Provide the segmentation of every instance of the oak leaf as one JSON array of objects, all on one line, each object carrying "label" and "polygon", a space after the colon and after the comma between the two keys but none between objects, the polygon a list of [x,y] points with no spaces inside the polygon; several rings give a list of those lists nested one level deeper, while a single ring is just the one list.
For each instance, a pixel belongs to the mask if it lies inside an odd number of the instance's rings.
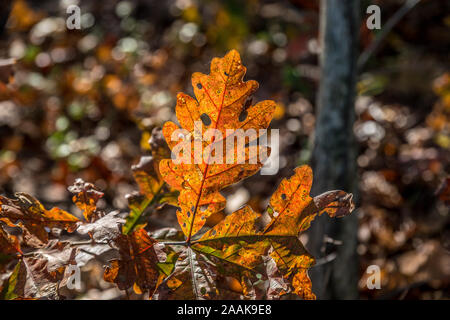
[{"label": "oak leaf", "polygon": [[166,276],[170,274],[173,268],[173,260],[175,257],[175,252],[167,250],[164,245],[149,237],[147,233],[144,229],[140,229],[128,235],[121,235],[114,241],[119,249],[120,259],[111,261],[111,266],[106,268],[104,275],[104,279],[109,282],[116,283],[119,289],[124,290],[133,287],[136,293],[142,293],[142,290],[148,290],[152,293],[157,286]]},{"label": "oak leaf", "polygon": [[104,193],[97,189],[97,187],[91,183],[83,181],[82,179],[76,179],[73,185],[68,188],[68,189],[73,195],[72,199],[76,206],[81,210],[86,221],[91,222],[96,220],[101,217],[103,213],[97,209],[97,203],[104,195]]},{"label": "oak leaf", "polygon": [[[204,299],[225,298],[233,290],[239,292],[243,298],[278,298],[283,295],[293,293],[304,299],[315,299],[307,271],[314,263],[314,259],[305,249],[299,239],[299,233],[306,230],[316,215],[326,211],[330,216],[343,217],[353,210],[352,195],[341,191],[331,191],[313,199],[309,194],[313,178],[311,169],[307,166],[298,167],[291,178],[283,180],[273,195],[266,213],[261,214],[246,206],[228,216],[199,238],[194,236],[205,226],[206,218],[224,209],[226,199],[220,194],[220,190],[257,172],[262,167],[262,159],[258,158],[256,163],[250,164],[249,145],[245,145],[246,163],[211,163],[201,156],[199,161],[183,162],[163,159],[160,164],[160,171],[166,182],[179,191],[177,218],[186,239],[187,248],[182,251],[176,264],[174,273],[167,277],[155,291],[154,297],[173,299],[185,298]],[[163,126],[163,133],[170,147],[174,152],[180,137],[183,150],[191,150],[191,161],[196,159],[195,145],[198,141],[198,126],[202,124],[209,128],[220,130],[222,137],[227,137],[227,129],[264,129],[269,126],[276,104],[272,101],[264,101],[252,106],[245,103],[259,85],[254,81],[242,82],[245,71],[238,53],[233,50],[223,58],[212,59],[210,75],[195,73],[192,78],[196,100],[182,93],[178,95],[176,110],[177,118],[185,133],[177,136],[179,127],[170,121]],[[211,144],[224,142],[212,140],[199,142],[206,148]],[[260,281],[268,281],[269,287],[261,290]],[[228,289],[219,287],[228,282]],[[235,157],[242,150],[234,150]]]},{"label": "oak leaf", "polygon": [[83,234],[88,234],[94,242],[100,243],[112,241],[121,235],[121,227],[125,221],[122,217],[121,213],[117,211],[113,211],[105,215],[99,219],[94,222],[80,225],[77,230],[78,233]]},{"label": "oak leaf", "polygon": [[0,251],[2,254],[9,255],[17,253],[22,253],[19,241],[17,237],[13,235],[8,234],[4,229],[2,225],[0,223]]},{"label": "oak leaf", "polygon": [[[222,276],[237,277],[243,287],[247,285],[247,293],[244,289],[242,294],[249,296],[249,291],[257,278],[267,280],[272,284],[263,297],[274,299],[289,293],[294,293],[304,299],[315,299],[307,271],[314,263],[314,259],[305,249],[299,239],[299,233],[306,230],[316,215],[325,212],[334,217],[339,210],[339,217],[349,214],[352,209],[352,200],[350,195],[340,191],[335,191],[313,198],[309,196],[312,180],[312,171],[307,165],[296,169],[295,174],[289,179],[284,179],[272,197],[267,212],[270,217],[270,221],[264,224],[264,215],[254,212],[251,207],[246,206],[228,216],[222,221],[203,235],[200,239],[192,241],[190,251],[186,251],[185,255],[189,255],[186,259],[195,261],[198,256],[214,261],[213,266],[223,265],[220,272]],[[190,277],[187,271],[178,271],[179,275],[172,275],[165,280],[158,290],[164,292],[163,296],[170,296],[169,291],[176,297],[181,297],[178,288],[186,277],[192,282],[196,282],[200,277]],[[197,289],[195,299],[210,298],[214,291],[218,296],[218,288],[213,280],[214,286],[210,288],[201,284],[184,284],[184,287],[204,287],[203,293]],[[186,262],[177,262],[176,271],[178,265],[184,266]],[[202,270],[199,265],[196,270]],[[340,202],[340,206],[333,205]]]},{"label": "oak leaf", "polygon": [[[171,186],[179,191],[177,219],[188,241],[204,226],[207,218],[212,215],[223,210],[225,206],[225,198],[218,192],[224,188],[254,174],[262,167],[261,159],[255,159],[254,163],[250,163],[249,145],[245,147],[245,159],[247,163],[241,164],[235,162],[231,163],[222,160],[222,164],[205,162],[202,153],[199,161],[194,158],[199,156],[195,149],[198,131],[203,132],[198,128],[199,122],[209,129],[219,130],[224,140],[227,135],[227,129],[240,129],[245,130],[252,129],[259,133],[259,129],[266,129],[271,121],[276,105],[273,101],[264,101],[247,107],[246,102],[258,87],[258,83],[254,81],[242,81],[246,71],[236,50],[232,50],[223,58],[214,58],[211,63],[211,71],[209,75],[194,73],[192,77],[192,83],[197,100],[183,93],[178,94],[176,109],[177,118],[182,128],[187,133],[181,136],[182,143],[187,143],[192,150],[191,156],[194,161],[178,164],[170,159],[162,160],[160,164],[160,171],[166,182]],[[180,142],[176,130],[180,129],[174,122],[166,122],[163,128],[163,133],[171,150]],[[211,137],[211,141],[203,141],[203,146],[211,149],[209,155],[213,152],[213,144],[224,142]],[[233,157],[237,158],[237,151],[235,150]]]},{"label": "oak leaf", "polygon": [[[168,299],[172,300],[191,299],[212,299],[218,296],[218,292],[216,286],[218,273],[215,264],[203,256],[195,252],[190,248],[185,248],[176,263],[173,273],[165,280],[163,284],[159,286],[152,298],[157,299],[164,300]],[[191,281],[194,277],[196,281]]]},{"label": "oak leaf", "polygon": [[33,197],[24,193],[17,193],[17,199],[9,199],[0,195],[0,220],[11,226],[19,226],[23,231],[23,237],[25,242],[32,246],[42,246],[48,242],[48,231],[44,228],[58,228],[73,232],[79,226],[79,221],[76,217],[65,211],[59,208],[55,207],[49,210],[45,209],[41,203]]},{"label": "oak leaf", "polygon": [[76,249],[71,247],[70,242],[60,242],[56,240],[50,240],[46,246],[35,251],[30,255],[20,257],[12,273],[8,279],[0,294],[0,299],[5,299],[9,300],[18,299],[50,299],[55,300],[60,298],[59,289],[60,282],[64,279],[65,271],[65,267],[69,264],[74,262],[74,258],[76,253]]}]

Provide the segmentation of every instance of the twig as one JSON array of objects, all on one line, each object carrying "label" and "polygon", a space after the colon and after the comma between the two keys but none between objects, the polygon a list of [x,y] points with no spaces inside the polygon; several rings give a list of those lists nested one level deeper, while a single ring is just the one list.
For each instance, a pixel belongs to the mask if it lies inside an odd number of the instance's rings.
[{"label": "twig", "polygon": [[160,240],[160,243],[162,243],[166,245],[179,245],[186,246],[189,244],[185,241],[176,241],[172,242],[168,241]]},{"label": "twig", "polygon": [[[88,241],[69,242],[70,247],[73,247],[87,245],[91,245],[108,244],[108,242],[107,241],[99,242],[95,242],[91,240],[86,240]],[[22,257],[26,257],[40,254],[43,253],[38,251],[41,249],[47,249],[45,248],[37,248],[37,250],[36,251],[32,251],[19,255]],[[82,251],[96,256],[98,256],[92,253],[82,249]]]},{"label": "twig", "polygon": [[92,240],[85,240],[87,241],[70,242],[69,242],[71,247],[73,246],[90,245],[107,244],[110,242],[104,241],[100,242],[96,242]]},{"label": "twig", "polygon": [[337,253],[336,252],[332,252],[326,256],[316,260],[316,263],[311,267],[313,268],[322,265],[326,264],[336,259],[337,255]]},{"label": "twig", "polygon": [[378,33],[375,39],[363,53],[360,56],[357,63],[357,67],[360,72],[362,69],[373,54],[375,54],[378,49],[383,41],[396,24],[414,7],[422,0],[407,0],[403,6],[391,17],[389,19],[384,25],[383,29]]}]

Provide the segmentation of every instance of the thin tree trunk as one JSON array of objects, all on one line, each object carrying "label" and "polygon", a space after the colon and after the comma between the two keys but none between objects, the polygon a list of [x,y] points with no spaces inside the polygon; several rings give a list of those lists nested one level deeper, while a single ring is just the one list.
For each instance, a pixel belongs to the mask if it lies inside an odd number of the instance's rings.
[{"label": "thin tree trunk", "polygon": [[[321,80],[317,102],[317,117],[312,165],[314,170],[314,181],[312,194],[317,195],[327,190],[341,189],[355,194],[357,190],[356,159],[356,148],[353,136],[353,126],[355,119],[354,109],[358,36],[359,30],[359,0],[321,0],[321,18],[320,33],[322,48],[321,61]],[[335,254],[336,258],[330,262],[312,268],[310,272],[314,291],[319,299],[358,299],[358,260],[356,251],[358,222],[357,217],[354,213],[349,216],[341,219],[331,219],[324,215],[316,219],[312,224],[309,234],[308,248],[317,258]],[[334,242],[326,240],[332,238]]]},{"label": "thin tree trunk", "polygon": [[12,1],[10,0],[0,0],[0,36],[3,34],[9,15],[10,14]]}]

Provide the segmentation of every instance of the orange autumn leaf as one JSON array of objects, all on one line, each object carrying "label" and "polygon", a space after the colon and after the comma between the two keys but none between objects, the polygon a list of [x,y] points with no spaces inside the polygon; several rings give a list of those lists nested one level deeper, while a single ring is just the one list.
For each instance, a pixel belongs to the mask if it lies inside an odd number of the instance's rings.
[{"label": "orange autumn leaf", "polygon": [[[283,180],[271,198],[267,213],[261,214],[247,206],[227,216],[198,239],[193,238],[204,225],[206,218],[223,209],[226,204],[220,190],[257,172],[262,167],[261,158],[254,164],[245,163],[219,164],[207,161],[212,152],[206,158],[201,154],[200,161],[188,163],[170,160],[161,161],[160,170],[166,182],[179,191],[177,218],[186,239],[187,248],[182,250],[173,272],[155,291],[154,298],[163,299],[211,299],[231,297],[276,299],[283,295],[292,293],[304,299],[314,299],[307,270],[316,262],[299,240],[299,234],[307,229],[316,215],[326,212],[332,217],[342,217],[349,214],[353,209],[352,195],[341,191],[330,191],[314,198],[309,195],[313,179],[312,170],[307,166],[298,167],[291,178]],[[198,139],[199,125],[218,130],[227,138],[227,129],[266,129],[270,123],[276,104],[268,100],[249,107],[246,101],[258,86],[255,81],[241,82],[245,71],[237,51],[231,51],[223,59],[216,58],[211,62],[211,75],[193,74],[192,82],[197,100],[179,93],[176,109],[177,118],[184,131],[177,131],[179,127],[170,121],[164,125],[163,132],[169,146],[174,153],[181,144],[183,151],[191,149],[191,161],[197,157],[195,144],[200,142],[207,152],[210,143],[224,143],[219,140],[202,141]],[[261,280],[269,282],[269,288],[261,289],[259,284]],[[245,159],[250,160],[248,147],[245,151]],[[234,284],[224,288],[223,283]],[[241,151],[234,150],[235,156]]]},{"label": "orange autumn leaf", "polygon": [[[198,157],[194,150],[196,142],[188,141],[192,136],[196,140],[198,124],[202,122],[205,128],[219,130],[225,140],[227,129],[259,130],[267,128],[272,118],[276,105],[273,101],[264,101],[251,106],[246,106],[246,102],[258,87],[258,83],[254,81],[243,81],[246,70],[237,51],[232,50],[223,58],[214,58],[211,63],[211,70],[209,75],[194,73],[192,77],[192,83],[197,100],[181,92],[177,98],[176,115],[182,129],[186,132],[181,143],[187,143],[192,150],[193,158]],[[247,163],[239,164],[222,162],[222,164],[209,163],[202,156],[200,161],[189,164],[185,163],[177,164],[168,159],[161,161],[160,166],[161,173],[167,183],[174,188],[180,191],[178,202],[180,209],[177,213],[178,221],[188,241],[203,227],[208,217],[224,209],[225,205],[225,198],[218,192],[223,188],[254,174],[261,168],[262,164],[259,158],[254,164]],[[173,150],[179,141],[175,131],[180,129],[174,122],[167,122],[163,128],[163,133],[169,146]],[[244,157],[248,160],[249,155],[247,146]],[[215,141],[213,136],[210,141],[217,143],[222,141]],[[233,156],[237,157],[237,150]],[[203,142],[204,147],[207,143]]]},{"label": "orange autumn leaf", "polygon": [[[314,264],[314,259],[306,250],[298,238],[299,234],[307,229],[316,215],[329,210],[330,216],[334,216],[336,210],[328,209],[330,205],[337,202],[341,204],[339,208],[341,216],[349,214],[353,208],[351,196],[341,191],[333,191],[317,197],[313,199],[309,194],[312,183],[312,170],[307,166],[303,166],[296,169],[294,174],[291,178],[283,180],[271,199],[267,212],[271,220],[265,224],[263,215],[255,212],[247,206],[231,214],[209,231],[193,244],[192,248],[197,251],[215,256],[228,262],[256,272],[261,272],[264,256],[269,255],[274,262],[284,281],[292,287],[292,291],[303,298],[310,299],[315,297],[311,291],[311,283],[305,271]],[[288,293],[288,289],[280,294]]]}]

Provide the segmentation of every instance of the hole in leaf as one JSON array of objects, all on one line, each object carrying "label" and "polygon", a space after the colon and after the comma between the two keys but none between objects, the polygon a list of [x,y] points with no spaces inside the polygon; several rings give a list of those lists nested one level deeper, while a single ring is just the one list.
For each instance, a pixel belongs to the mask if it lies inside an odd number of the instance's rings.
[{"label": "hole in leaf", "polygon": [[201,83],[197,83],[197,88],[201,90],[203,87]]},{"label": "hole in leaf", "polygon": [[195,208],[193,205],[191,208],[192,213],[193,211],[194,213]]},{"label": "hole in leaf", "polygon": [[205,113],[204,113],[200,116],[202,121],[205,126],[209,126],[211,124],[211,120],[209,116]]},{"label": "hole in leaf", "polygon": [[208,206],[209,205],[203,205],[201,206],[200,207],[200,211],[203,212],[207,210]]},{"label": "hole in leaf", "polygon": [[213,236],[216,235],[216,230],[212,230],[211,233]]},{"label": "hole in leaf", "polygon": [[286,194],[283,193],[281,196],[282,199],[285,200],[286,200]]},{"label": "hole in leaf", "polygon": [[200,290],[201,294],[204,295],[205,295],[207,290],[206,289],[205,287],[201,287]]},{"label": "hole in leaf", "polygon": [[228,78],[229,75],[226,71],[224,72],[225,76],[227,76]]},{"label": "hole in leaf", "polygon": [[244,110],[239,116],[239,121],[241,122],[245,121],[248,115],[247,111]]}]

